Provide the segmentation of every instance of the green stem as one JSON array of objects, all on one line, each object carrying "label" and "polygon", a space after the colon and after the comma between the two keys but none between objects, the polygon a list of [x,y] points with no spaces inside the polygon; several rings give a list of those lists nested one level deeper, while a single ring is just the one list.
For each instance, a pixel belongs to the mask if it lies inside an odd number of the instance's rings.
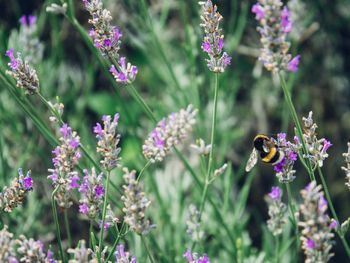
[{"label": "green stem", "polygon": [[59,186],[57,186],[52,193],[51,198],[51,203],[53,211],[53,215],[56,229],[56,233],[58,241],[59,251],[60,257],[64,263],[66,260],[63,253],[61,237],[60,233],[60,229],[59,224],[57,210],[55,202],[55,196],[58,190],[59,190]]},{"label": "green stem", "polygon": [[124,220],[123,222],[119,232],[118,236],[113,244],[112,248],[110,252],[107,257],[106,262],[108,262],[108,261],[112,256],[116,248],[121,237],[125,235],[127,233],[122,233],[125,231],[126,225]]},{"label": "green stem", "polygon": [[[339,225],[340,223],[340,222],[335,210],[326,182],[321,169],[318,165],[317,168],[322,184],[326,197],[327,201],[331,211],[331,213],[333,217],[337,222]],[[350,249],[348,244],[343,233],[339,230],[336,231],[336,232],[340,238],[345,249],[348,257],[350,260]]]},{"label": "green stem", "polygon": [[138,176],[136,181],[139,182],[142,178],[145,171],[151,164],[151,161],[148,161],[144,167],[143,167]]},{"label": "green stem", "polygon": [[68,247],[71,247],[71,235],[69,222],[67,209],[64,209],[64,218],[66,231],[67,235],[68,243]]},{"label": "green stem", "polygon": [[142,241],[144,245],[149,258],[151,262],[152,263],[154,263],[155,262],[153,258],[150,250],[145,239],[143,235],[140,235]]},{"label": "green stem", "polygon": [[92,242],[93,244],[92,240],[93,230],[93,220],[90,220],[89,231],[89,236],[88,234],[89,238],[90,248],[94,251],[95,251],[95,247],[94,249]]},{"label": "green stem", "polygon": [[277,260],[274,262],[278,263],[280,262],[279,259],[279,242],[280,244],[279,240],[279,236],[278,235],[276,236],[275,237],[276,246],[275,251],[275,258],[276,256],[275,260]]},{"label": "green stem", "polygon": [[215,73],[215,77],[214,96],[214,101],[212,119],[211,139],[210,142],[211,147],[209,155],[209,160],[207,172],[205,180],[204,190],[203,191],[202,196],[199,213],[199,221],[201,218],[201,216],[204,208],[208,190],[209,184],[209,180],[211,175],[213,162],[213,154],[215,141],[216,126],[217,110],[218,90],[218,73]]},{"label": "green stem", "polygon": [[297,251],[298,249],[300,244],[298,243],[300,242],[299,233],[297,222],[295,216],[294,202],[293,200],[292,193],[290,189],[290,184],[288,183],[286,183],[286,186],[288,198],[288,206],[290,210],[291,217],[293,226],[295,228],[296,244]]},{"label": "green stem", "polygon": [[109,189],[110,173],[111,174],[109,170],[107,173],[107,176],[105,188],[105,193],[103,205],[102,218],[102,222],[100,235],[99,242],[99,253],[101,256],[103,241],[104,229],[107,206],[107,202]]},{"label": "green stem", "polygon": [[[293,103],[286,83],[284,77],[281,73],[279,73],[279,77],[285,98],[285,99],[296,128],[297,134],[302,144],[303,153],[308,156],[308,153],[304,139],[301,125],[298,118],[295,108]],[[306,163],[308,168],[308,172],[310,177],[310,180],[315,181],[315,176],[313,170],[311,166],[310,160],[306,158]],[[301,154],[300,158],[304,158]]]}]

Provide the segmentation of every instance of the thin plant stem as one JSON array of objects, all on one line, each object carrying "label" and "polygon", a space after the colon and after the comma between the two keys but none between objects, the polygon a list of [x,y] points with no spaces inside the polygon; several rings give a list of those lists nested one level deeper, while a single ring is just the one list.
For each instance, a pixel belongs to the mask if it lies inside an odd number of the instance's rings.
[{"label": "thin plant stem", "polygon": [[148,161],[145,165],[141,170],[136,180],[138,182],[141,180],[146,169],[151,165],[151,161]]},{"label": "thin plant stem", "polygon": [[149,258],[151,262],[151,263],[155,263],[154,259],[153,258],[150,250],[146,241],[146,240],[143,235],[140,235],[141,239],[143,243]]},{"label": "thin plant stem", "polygon": [[275,244],[276,242],[275,249],[275,258],[276,256],[275,261],[277,263],[281,262],[279,260],[279,242],[280,244],[279,240],[279,236],[277,236],[279,235],[275,236]]},{"label": "thin plant stem", "polygon": [[297,222],[295,216],[295,212],[293,199],[291,190],[290,189],[290,185],[289,183],[285,183],[288,197],[288,206],[290,210],[291,217],[293,226],[295,229],[296,240],[296,244],[297,250],[299,247],[299,241],[300,243],[299,232]]},{"label": "thin plant stem", "polygon": [[90,220],[89,229],[89,236],[88,234],[89,238],[90,248],[94,251],[95,251],[95,247],[94,249],[92,242],[93,228],[93,220]]},{"label": "thin plant stem", "polygon": [[52,193],[51,198],[51,203],[53,211],[54,222],[55,222],[56,233],[58,241],[59,252],[61,260],[65,263],[66,261],[66,260],[63,253],[62,243],[61,239],[59,223],[58,218],[57,210],[55,202],[55,196],[58,190],[59,190],[59,186],[57,186]]},{"label": "thin plant stem", "polygon": [[99,243],[99,254],[101,254],[102,250],[103,237],[104,233],[105,217],[106,217],[107,203],[109,189],[110,175],[111,174],[110,171],[107,171],[107,176],[105,188],[105,193],[103,205],[102,218],[102,222],[100,234]]},{"label": "thin plant stem", "polygon": [[[317,168],[321,181],[326,197],[328,203],[333,217],[337,222],[339,224],[340,222],[335,210],[326,182],[322,171],[320,167],[318,166]],[[337,229],[336,233],[337,233],[340,238],[345,249],[347,255],[350,260],[350,249],[347,241],[345,238],[344,233]]]},{"label": "thin plant stem", "polygon": [[210,183],[209,180],[211,175],[213,162],[213,156],[215,140],[216,126],[217,110],[218,90],[218,84],[219,86],[218,79],[218,73],[215,73],[214,97],[213,113],[212,118],[212,124],[211,135],[210,144],[211,146],[209,156],[208,167],[206,175],[204,188],[201,201],[199,213],[199,219],[200,221],[201,217],[205,204],[207,196],[208,188]]},{"label": "thin plant stem", "polygon": [[[303,152],[306,156],[308,153],[304,139],[301,125],[298,118],[296,111],[289,92],[286,82],[282,73],[279,73],[279,77],[286,102],[293,120],[295,125],[297,134],[302,144],[302,145]],[[310,180],[315,181],[315,177],[314,172],[311,166],[310,160],[306,159],[306,163],[308,168],[308,172],[310,177]],[[301,160],[304,156],[300,156]]]},{"label": "thin plant stem", "polygon": [[67,209],[64,209],[64,218],[66,231],[67,235],[68,243],[68,247],[71,247],[71,237],[70,226],[69,222]]},{"label": "thin plant stem", "polygon": [[126,225],[124,221],[123,222],[119,232],[118,236],[112,246],[112,248],[110,252],[107,257],[106,262],[108,262],[108,261],[112,256],[116,248],[121,237],[125,235],[127,233],[122,233],[125,231]]}]

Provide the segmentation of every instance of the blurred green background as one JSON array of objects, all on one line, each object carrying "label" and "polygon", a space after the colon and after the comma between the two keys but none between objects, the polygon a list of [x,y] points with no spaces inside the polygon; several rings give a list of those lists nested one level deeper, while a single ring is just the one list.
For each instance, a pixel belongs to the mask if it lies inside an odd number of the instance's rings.
[{"label": "blurred green background", "polygon": [[[254,17],[249,11],[254,1],[214,1],[224,18],[222,24],[225,37],[225,50],[233,57],[231,66],[220,77],[217,144],[215,158],[217,168],[227,161],[230,165],[229,171],[213,185],[210,194],[215,198],[227,200],[223,209],[229,222],[244,239],[250,234],[250,241],[243,242],[248,249],[243,251],[246,256],[256,253],[249,242],[259,250],[265,247],[267,231],[260,225],[267,217],[267,208],[262,197],[269,191],[275,180],[271,167],[259,164],[254,177],[249,177],[242,171],[252,147],[250,142],[256,133],[274,134],[287,131],[289,139],[293,136],[293,129],[279,84],[267,73],[256,60],[260,45]],[[51,1],[24,0],[20,1],[0,1],[0,53],[5,54],[10,36],[15,41],[21,15],[38,15],[38,26],[37,35],[45,48],[43,58],[36,66],[39,76],[42,94],[53,101],[57,95],[65,106],[64,118],[81,135],[81,139],[93,152],[95,140],[91,132],[93,126],[103,114],[113,114],[118,111],[121,116],[120,128],[123,165],[137,169],[142,168],[144,161],[140,151],[142,143],[153,125],[133,98],[120,86],[116,92],[94,56],[87,47],[81,36],[63,16],[45,13],[45,8]],[[198,121],[192,140],[202,138],[209,142],[212,101],[212,76],[206,67],[205,56],[200,49],[202,30],[199,26],[198,1],[149,0],[149,9],[152,19],[152,31],[138,0],[105,0],[105,6],[113,13],[113,22],[123,30],[122,53],[140,69],[134,85],[159,119],[191,103],[199,109]],[[287,80],[293,93],[293,100],[300,118],[312,110],[317,124],[319,137],[327,137],[333,144],[323,170],[340,218],[344,221],[349,215],[349,204],[350,192],[345,186],[344,174],[340,167],[344,164],[342,153],[347,151],[347,143],[350,139],[350,90],[349,86],[350,68],[350,2],[337,0],[305,1],[295,23],[299,30],[292,38],[292,53],[301,55],[300,71]],[[36,189],[24,206],[2,220],[17,234],[24,233],[50,242],[54,236],[49,199],[52,190],[46,179],[47,169],[51,167],[50,153],[52,148],[45,140],[4,87],[0,87],[0,181],[3,186],[16,174],[17,168],[31,169],[34,176]],[[186,210],[190,202],[199,203],[200,193],[188,191],[193,184],[176,157],[169,157],[166,163],[154,166],[148,173],[156,179],[164,204],[155,203],[154,210],[162,205],[177,214],[168,227],[159,214],[154,216],[157,225],[166,229],[166,236],[179,226],[182,232],[173,248],[157,234],[169,256],[181,258],[180,241],[184,238]],[[220,242],[210,241],[211,235],[220,229],[220,224],[210,221],[207,225],[209,235],[207,240],[211,247],[207,252],[225,260],[215,249],[220,249]],[[80,1],[75,1],[75,16],[87,31],[91,27],[87,24],[88,15]],[[296,198],[308,179],[301,166],[292,187]],[[242,198],[241,191],[243,185],[250,188],[243,212],[234,205],[238,197]],[[75,242],[89,225],[86,221],[72,225]],[[49,115],[37,97],[30,98],[45,120]],[[333,262],[341,262],[344,253],[338,239]],[[189,148],[182,149],[196,168],[198,161]],[[151,195],[156,195],[151,183],[145,180]],[[114,179],[117,184],[121,183],[119,171]],[[0,60],[4,66],[8,61],[2,54]],[[70,216],[73,221],[77,214],[72,210]],[[229,218],[243,220],[239,224]]]}]

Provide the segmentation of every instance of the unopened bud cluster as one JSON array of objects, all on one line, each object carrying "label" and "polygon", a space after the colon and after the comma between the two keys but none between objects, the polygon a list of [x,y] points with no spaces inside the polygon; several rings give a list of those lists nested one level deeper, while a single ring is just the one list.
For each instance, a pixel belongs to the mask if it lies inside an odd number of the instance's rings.
[{"label": "unopened bud cluster", "polygon": [[316,181],[312,181],[305,189],[301,190],[301,194],[303,201],[297,214],[298,220],[298,224],[301,229],[301,234],[302,248],[306,257],[305,261],[306,263],[319,262],[328,262],[333,255],[331,252],[334,234],[332,233],[333,225],[331,220],[327,214],[327,210],[328,206],[323,193],[321,190],[323,188],[319,185],[316,185]]},{"label": "unopened bud cluster", "polygon": [[299,55],[293,58],[289,53],[290,44],[286,39],[288,34],[292,29],[292,23],[290,19],[290,13],[287,7],[283,5],[282,0],[260,0],[252,7],[252,11],[255,15],[256,20],[261,24],[256,28],[262,37],[260,39],[262,46],[259,59],[262,62],[266,69],[275,73],[286,70],[292,72],[297,72],[300,58]]},{"label": "unopened bud cluster", "polygon": [[303,135],[306,146],[308,153],[308,155],[304,157],[308,158],[315,167],[322,167],[323,165],[324,160],[328,157],[328,152],[327,154],[328,149],[332,146],[331,142],[324,138],[318,139],[316,134],[317,124],[315,123],[314,122],[312,117],[313,115],[312,111],[310,111],[307,118],[303,117],[303,121],[304,127],[303,126],[304,133]]},{"label": "unopened bud cluster", "polygon": [[31,173],[29,170],[26,175],[24,175],[21,168],[19,169],[18,170],[18,177],[14,178],[12,181],[10,186],[5,186],[1,192],[0,193],[0,210],[9,213],[17,206],[22,204],[25,197],[28,191],[32,190],[33,185],[33,181],[31,177]]},{"label": "unopened bud cluster", "polygon": [[287,222],[286,215],[287,207],[282,201],[282,190],[278,187],[272,187],[272,188],[271,192],[267,195],[266,195],[265,199],[268,205],[268,213],[270,218],[268,219],[267,224],[268,228],[274,236],[276,236],[282,234],[283,230],[284,227]]},{"label": "unopened bud cluster", "polygon": [[140,235],[148,233],[151,227],[150,222],[145,216],[145,212],[151,203],[143,191],[139,183],[136,179],[136,171],[130,171],[126,168],[123,168],[125,185],[123,185],[124,193],[121,198],[124,203],[123,211],[125,214],[124,218],[124,222],[129,225],[130,229]]},{"label": "unopened bud cluster", "polygon": [[97,152],[101,154],[103,158],[100,162],[103,167],[108,171],[110,171],[119,165],[118,161],[120,160],[119,154],[121,150],[118,146],[120,140],[120,136],[117,132],[117,128],[119,119],[119,115],[120,114],[116,113],[113,118],[109,115],[102,116],[103,125],[97,123],[93,130],[95,134],[98,141],[97,146]]},{"label": "unopened bud cluster", "polygon": [[23,61],[19,52],[16,57],[15,57],[13,48],[6,51],[6,56],[11,60],[8,64],[11,70],[7,70],[6,73],[12,76],[16,81],[16,86],[24,90],[26,94],[32,95],[39,92],[39,80],[35,69],[31,67],[27,61]]},{"label": "unopened bud cluster", "polygon": [[186,220],[187,229],[186,231],[192,241],[197,242],[201,241],[203,239],[204,235],[204,231],[201,230],[200,223],[200,214],[198,210],[195,205],[191,204],[189,207],[189,212],[187,222]]},{"label": "unopened bud cluster", "polygon": [[345,171],[346,177],[346,187],[347,185],[350,191],[350,141],[348,144],[348,149],[347,153],[343,153],[344,159],[345,157],[345,163],[347,165],[341,168]]},{"label": "unopened bud cluster", "polygon": [[54,156],[52,162],[54,167],[48,170],[50,174],[48,177],[51,180],[54,187],[59,187],[58,191],[55,196],[55,198],[59,206],[69,208],[72,204],[71,200],[70,200],[72,189],[75,189],[79,187],[78,182],[80,178],[78,172],[76,171],[76,167],[81,156],[79,149],[80,143],[80,139],[76,132],[71,129],[67,124],[63,124],[59,131],[60,131],[61,136],[59,139],[60,145],[55,148],[52,152]]},{"label": "unopened bud cluster", "polygon": [[143,153],[146,158],[152,162],[161,162],[169,152],[173,146],[175,146],[184,140],[192,130],[192,128],[196,121],[195,117],[197,113],[197,110],[193,109],[192,105],[188,105],[187,109],[181,109],[179,112],[170,114],[168,117],[163,119],[158,123],[156,128],[152,130],[148,137],[145,141],[143,147]]},{"label": "unopened bud cluster", "polygon": [[198,3],[201,7],[201,17],[202,23],[199,25],[204,28],[205,35],[202,44],[202,50],[208,54],[209,58],[210,59],[206,59],[209,70],[219,73],[224,72],[225,68],[231,63],[231,57],[225,52],[223,52],[224,40],[224,36],[220,27],[220,22],[222,18],[221,14],[217,10],[217,6],[213,4],[211,0],[201,1]]}]

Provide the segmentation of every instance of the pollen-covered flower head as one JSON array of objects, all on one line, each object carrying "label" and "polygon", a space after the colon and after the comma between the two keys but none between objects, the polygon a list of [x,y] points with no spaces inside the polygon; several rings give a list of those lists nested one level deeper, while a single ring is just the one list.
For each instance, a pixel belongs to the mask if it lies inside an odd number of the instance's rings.
[{"label": "pollen-covered flower head", "polygon": [[260,40],[262,45],[259,60],[262,62],[266,69],[275,73],[283,71],[297,72],[300,59],[300,55],[293,58],[289,52],[290,44],[286,39],[288,34],[292,29],[292,22],[290,18],[291,14],[287,6],[283,6],[282,0],[258,0],[258,2],[253,6],[251,10],[255,15],[256,20],[260,23],[257,29],[261,36]]},{"label": "pollen-covered flower head", "polygon": [[79,201],[80,205],[79,206],[79,212],[86,215],[91,219],[95,219],[98,214],[100,210],[100,207],[103,202],[104,193],[104,189],[102,181],[102,173],[97,175],[95,168],[91,168],[91,173],[86,169],[83,171],[84,175],[82,182],[79,188],[79,192],[81,193],[81,197]]},{"label": "pollen-covered flower head", "polygon": [[268,228],[274,236],[280,235],[283,231],[283,229],[287,221],[286,213],[287,209],[287,206],[281,201],[282,197],[282,189],[278,187],[272,187],[271,192],[267,195],[265,197],[265,201],[267,202],[268,206],[268,213],[270,218],[268,219],[267,224]]},{"label": "pollen-covered flower head", "polygon": [[313,113],[314,112],[310,111],[307,118],[303,116],[303,125],[304,123],[303,131],[304,131],[303,135],[306,146],[307,152],[308,150],[308,155],[304,157],[308,158],[315,167],[317,166],[322,167],[325,159],[328,158],[328,152],[327,154],[328,149],[332,146],[331,142],[324,138],[318,139],[316,133],[317,125],[313,120]]},{"label": "pollen-covered flower head", "polygon": [[120,114],[116,113],[113,118],[109,115],[102,116],[102,122],[103,120],[102,126],[100,123],[96,123],[96,125],[93,130],[95,134],[98,141],[97,146],[97,152],[101,154],[103,158],[100,162],[106,171],[110,171],[119,166],[119,161],[120,159],[119,154],[122,149],[118,146],[120,139],[120,134],[117,133],[117,129],[119,121],[119,115]]},{"label": "pollen-covered flower head", "polygon": [[301,234],[302,248],[306,257],[305,262],[309,263],[314,262],[328,262],[330,258],[334,255],[331,251],[332,247],[334,234],[332,232],[332,222],[327,213],[328,206],[323,193],[321,190],[323,188],[319,185],[316,185],[316,181],[312,181],[305,189],[301,190],[301,194],[303,201],[297,214],[298,220],[298,225],[301,229]]},{"label": "pollen-covered flower head", "polygon": [[78,172],[76,170],[77,165],[81,155],[79,148],[80,144],[80,139],[76,132],[71,129],[67,124],[63,124],[59,130],[61,137],[59,138],[60,144],[52,151],[53,155],[52,164],[53,162],[53,168],[48,170],[50,174],[48,177],[51,181],[54,187],[60,186],[55,198],[59,206],[68,208],[73,204],[70,200],[71,190],[79,187],[78,181],[80,180]]},{"label": "pollen-covered flower head", "polygon": [[157,126],[151,132],[148,137],[145,141],[143,147],[143,152],[144,156],[152,162],[158,162],[162,161],[169,152],[173,146],[175,146],[184,140],[192,130],[193,126],[196,122],[195,117],[197,113],[197,109],[193,109],[192,105],[190,105],[185,109],[181,109],[179,112],[170,114],[167,118],[165,118],[158,122]]},{"label": "pollen-covered flower head", "polygon": [[297,137],[294,140],[294,142],[287,141],[285,133],[279,133],[277,136],[277,140],[275,140],[276,145],[281,154],[284,156],[282,160],[274,166],[274,169],[276,173],[276,175],[280,182],[285,183],[291,182],[295,179],[295,175],[294,175],[296,171],[293,169],[295,161],[296,161],[298,156],[297,154],[301,147],[301,145]]},{"label": "pollen-covered flower head", "polygon": [[16,86],[24,90],[26,94],[32,95],[39,92],[39,80],[35,69],[31,67],[27,61],[23,61],[20,53],[14,54],[14,50],[15,49],[11,48],[6,51],[6,56],[11,60],[8,64],[10,69],[5,72],[16,80]]},{"label": "pollen-covered flower head", "polygon": [[151,202],[149,200],[144,193],[140,184],[136,179],[136,171],[134,170],[130,172],[127,168],[123,168],[125,185],[123,185],[124,193],[121,199],[124,204],[123,212],[125,213],[124,222],[129,225],[130,229],[138,234],[142,235],[148,233],[152,227],[149,220],[146,217],[145,213]]},{"label": "pollen-covered flower head", "polygon": [[201,47],[204,52],[208,54],[209,58],[210,59],[206,59],[209,70],[216,72],[224,72],[225,68],[231,63],[231,57],[225,52],[223,52],[224,40],[224,36],[220,27],[220,22],[222,18],[221,14],[217,10],[217,6],[213,4],[211,0],[201,1],[199,3],[201,7],[201,17],[202,23],[199,25],[204,28],[205,35]]},{"label": "pollen-covered flower head", "polygon": [[27,192],[33,189],[33,180],[31,176],[31,171],[29,171],[24,175],[21,167],[18,170],[18,177],[14,178],[12,181],[10,186],[5,186],[0,193],[0,210],[9,213],[17,206],[22,204]]}]

